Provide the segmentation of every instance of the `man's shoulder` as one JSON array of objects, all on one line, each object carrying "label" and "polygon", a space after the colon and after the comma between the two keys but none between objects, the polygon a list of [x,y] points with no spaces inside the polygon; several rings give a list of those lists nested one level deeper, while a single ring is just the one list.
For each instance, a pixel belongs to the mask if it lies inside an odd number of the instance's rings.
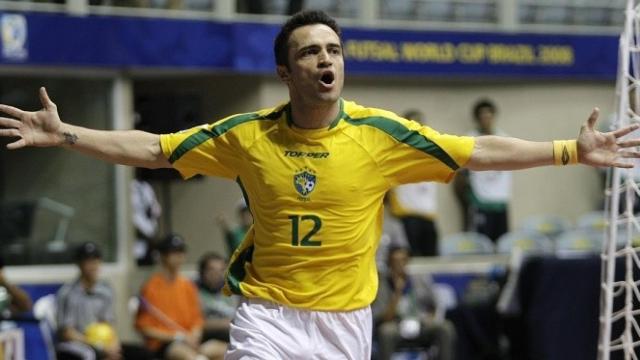
[{"label": "man's shoulder", "polygon": [[195,281],[192,279],[186,276],[182,275],[180,275],[177,279],[180,283],[182,287],[186,287],[197,291],[198,288]]},{"label": "man's shoulder", "polygon": [[161,273],[159,272],[152,272],[146,279],[143,283],[142,285],[142,289],[156,288],[162,285],[163,281],[163,277]]},{"label": "man's shoulder", "polygon": [[94,288],[94,291],[106,295],[112,295],[113,291],[113,289],[111,285],[108,281],[104,280],[99,280],[96,284]]},{"label": "man's shoulder", "polygon": [[[274,123],[284,115],[288,104],[285,102],[274,107],[266,108],[251,112],[233,114],[213,123],[210,127],[212,131],[220,133],[225,132],[232,129],[237,128],[241,125],[259,126],[265,124]],[[265,122],[261,122],[258,120],[272,120]]]},{"label": "man's shoulder", "polygon": [[76,278],[76,280],[64,284],[60,287],[56,293],[56,297],[59,298],[63,298],[67,297],[72,293],[76,291],[79,287],[79,282]]},{"label": "man's shoulder", "polygon": [[373,120],[378,119],[390,120],[399,122],[406,121],[406,120],[391,111],[379,108],[373,107],[369,107],[360,105],[352,101],[344,100],[344,112],[346,116],[347,120],[355,122],[364,122]]}]

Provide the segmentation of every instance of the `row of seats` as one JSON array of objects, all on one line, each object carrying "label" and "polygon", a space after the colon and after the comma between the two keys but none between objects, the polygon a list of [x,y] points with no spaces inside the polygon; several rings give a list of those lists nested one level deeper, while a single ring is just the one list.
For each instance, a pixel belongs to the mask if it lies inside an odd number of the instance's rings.
[{"label": "row of seats", "polygon": [[[574,228],[567,220],[554,216],[539,216],[526,219],[518,230],[512,231],[501,236],[495,244],[486,236],[478,233],[470,232],[457,233],[444,237],[439,243],[439,253],[444,256],[457,255],[486,254],[509,254],[516,248],[523,251],[544,253],[563,252],[601,252],[608,223],[605,213],[601,212],[594,212],[580,216]],[[621,224],[618,229],[616,248],[621,248],[627,244],[627,233],[625,225]],[[635,246],[640,245],[640,231],[632,231],[631,243]]]},{"label": "row of seats", "polygon": [[[516,4],[517,8],[517,16],[520,23],[531,24],[586,25],[593,26],[618,26],[623,23],[625,0],[602,1],[598,0],[518,0]],[[379,0],[379,15],[380,19],[450,22],[498,23],[503,0]],[[202,11],[212,11],[217,7],[216,0],[88,0],[93,5],[106,5],[179,9]],[[323,10],[333,16],[344,18],[356,18],[360,11],[360,0],[307,0],[303,2],[303,8]],[[260,10],[268,14],[286,15],[290,5],[290,0],[261,0]],[[248,4],[251,0],[238,0],[239,12],[256,12]]]},{"label": "row of seats", "polygon": [[[547,1],[519,0],[517,4],[518,18],[521,23],[528,24],[552,24],[575,25],[614,26],[622,24],[624,17],[625,0],[614,0],[606,2],[597,0],[553,0]],[[380,18],[385,19],[410,20],[421,20],[445,22],[464,22],[497,23],[502,0],[380,0]],[[356,17],[358,12],[358,0],[307,0],[305,7],[321,9],[339,17]],[[277,14],[283,14],[289,0],[267,0],[266,5],[267,12]]]}]

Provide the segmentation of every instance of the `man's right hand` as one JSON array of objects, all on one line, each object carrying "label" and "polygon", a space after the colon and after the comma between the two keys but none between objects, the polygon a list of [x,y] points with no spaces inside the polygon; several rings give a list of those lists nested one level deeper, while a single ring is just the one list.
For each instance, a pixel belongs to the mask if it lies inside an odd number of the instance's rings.
[{"label": "man's right hand", "polygon": [[57,146],[67,142],[71,143],[74,141],[72,133],[66,138],[63,132],[63,124],[58,114],[56,105],[50,99],[44,87],[41,87],[39,92],[40,98],[43,107],[40,111],[32,112],[24,111],[12,106],[0,104],[0,112],[7,114],[15,118],[0,117],[0,136],[7,137],[16,137],[20,139],[7,145],[8,149],[17,149],[29,146],[36,146],[40,147]]}]

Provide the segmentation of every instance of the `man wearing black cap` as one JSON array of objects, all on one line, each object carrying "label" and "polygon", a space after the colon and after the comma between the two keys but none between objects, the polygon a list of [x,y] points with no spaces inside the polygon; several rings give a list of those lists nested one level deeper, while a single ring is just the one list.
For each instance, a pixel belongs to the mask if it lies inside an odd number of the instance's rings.
[{"label": "man wearing black cap", "polygon": [[[121,359],[143,359],[150,358],[145,350],[134,346],[122,346],[117,336],[113,330],[115,322],[114,305],[114,293],[110,285],[105,281],[99,280],[99,274],[102,261],[102,255],[98,246],[92,242],[85,242],[77,247],[75,255],[76,263],[80,272],[79,277],[74,281],[65,285],[58,291],[56,300],[57,304],[56,310],[58,333],[57,353],[60,360],[71,359],[81,359],[85,360],[102,359],[112,360]],[[92,339],[91,331],[86,331],[97,323],[111,331],[104,339]]]},{"label": "man wearing black cap", "polygon": [[141,306],[136,321],[136,327],[145,338],[147,348],[156,353],[157,358],[177,360],[190,360],[221,359],[226,349],[226,344],[220,341],[210,340],[202,343],[202,334],[204,321],[199,301],[197,288],[193,282],[180,274],[180,269],[185,260],[186,248],[186,243],[180,236],[173,234],[165,238],[159,246],[160,256],[160,270],[151,276],[141,290]]}]

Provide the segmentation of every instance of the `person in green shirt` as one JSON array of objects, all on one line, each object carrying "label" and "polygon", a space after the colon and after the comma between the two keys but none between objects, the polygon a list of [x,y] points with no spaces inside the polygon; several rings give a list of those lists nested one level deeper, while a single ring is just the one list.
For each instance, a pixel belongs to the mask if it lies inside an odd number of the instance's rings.
[{"label": "person in green shirt", "polygon": [[224,234],[225,240],[227,247],[228,255],[229,259],[235,250],[242,242],[248,230],[254,221],[251,213],[244,200],[241,200],[238,205],[237,208],[238,225],[234,227],[231,227],[224,216],[220,214],[217,218],[217,221]]}]

